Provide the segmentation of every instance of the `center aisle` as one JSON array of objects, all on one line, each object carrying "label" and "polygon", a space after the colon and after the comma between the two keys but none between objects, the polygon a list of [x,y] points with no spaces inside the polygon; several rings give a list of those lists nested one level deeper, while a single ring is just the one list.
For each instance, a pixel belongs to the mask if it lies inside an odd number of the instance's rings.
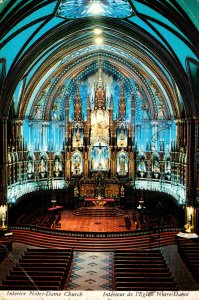
[{"label": "center aisle", "polygon": [[113,252],[82,252],[76,251],[78,252],[74,252],[74,258],[72,264],[72,270],[68,282],[67,286],[67,290],[84,290],[82,291],[91,290],[112,290],[112,272]]}]

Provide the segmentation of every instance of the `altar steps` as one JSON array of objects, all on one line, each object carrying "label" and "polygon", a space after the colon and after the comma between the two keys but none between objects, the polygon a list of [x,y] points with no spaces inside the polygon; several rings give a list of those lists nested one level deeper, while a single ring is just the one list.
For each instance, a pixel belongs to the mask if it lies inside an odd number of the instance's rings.
[{"label": "altar steps", "polygon": [[74,215],[78,216],[99,217],[116,217],[123,216],[125,213],[126,212],[121,209],[113,207],[80,207],[82,208],[75,209],[73,212]]}]

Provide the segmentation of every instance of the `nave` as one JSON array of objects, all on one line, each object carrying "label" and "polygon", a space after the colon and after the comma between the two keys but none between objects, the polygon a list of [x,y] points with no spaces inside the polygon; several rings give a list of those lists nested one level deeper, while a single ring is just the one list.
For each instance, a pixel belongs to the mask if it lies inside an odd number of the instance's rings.
[{"label": "nave", "polygon": [[[75,289],[136,290],[198,290],[199,264],[198,257],[199,207],[199,43],[198,0],[80,0],[1,0],[0,5],[0,227],[0,252],[1,270],[5,271],[1,289],[50,289],[71,291]],[[85,266],[93,262],[99,265],[89,269]],[[87,280],[78,286],[80,278]],[[23,280],[18,283],[17,274]],[[94,275],[102,276],[101,280]]]}]

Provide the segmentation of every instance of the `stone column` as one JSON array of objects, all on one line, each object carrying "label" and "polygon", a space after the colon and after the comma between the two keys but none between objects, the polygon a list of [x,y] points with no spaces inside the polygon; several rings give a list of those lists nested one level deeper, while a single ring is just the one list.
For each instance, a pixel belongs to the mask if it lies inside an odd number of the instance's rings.
[{"label": "stone column", "polygon": [[184,125],[185,121],[183,120],[181,120],[180,125],[180,146],[183,147],[184,147]]},{"label": "stone column", "polygon": [[196,177],[195,185],[198,192],[199,192],[199,116],[198,116],[195,121],[195,142],[196,146],[195,159],[196,168],[195,169],[195,179]]},{"label": "stone column", "polygon": [[183,133],[184,138],[184,142],[183,143],[185,148],[186,148],[187,142],[187,124],[185,120],[184,123],[184,135]]},{"label": "stone column", "polygon": [[66,140],[67,143],[69,136],[69,98],[67,93],[66,97],[66,101],[65,112],[65,120],[66,132],[65,136]]},{"label": "stone column", "polygon": [[176,135],[177,147],[177,151],[178,151],[180,147],[184,146],[184,123],[185,121],[181,119],[177,120],[176,121]]},{"label": "stone column", "polygon": [[191,118],[187,120],[187,158],[186,179],[186,206],[187,204],[186,211],[186,222],[187,222],[185,226],[187,232],[194,232],[195,216],[195,209],[194,209],[196,197],[196,188],[197,182],[196,184],[197,178],[195,177],[196,175],[197,164],[196,157],[196,152],[197,154],[196,148],[197,144],[196,144],[198,137],[196,139],[197,127],[197,123],[195,119],[196,118]]},{"label": "stone column", "polygon": [[16,119],[13,121],[13,125],[14,129],[13,128],[14,137],[16,140],[16,145],[18,146],[18,150],[21,151],[22,149],[22,140],[23,136],[22,134],[23,120],[21,119]]},{"label": "stone column", "polygon": [[154,121],[151,122],[152,128],[152,136],[151,141],[152,151],[158,151],[158,122]]},{"label": "stone column", "polygon": [[180,150],[179,149],[180,143],[180,120],[176,119],[175,121],[176,125],[176,151]]},{"label": "stone column", "polygon": [[46,143],[46,124],[44,121],[42,124],[42,146],[41,144],[42,148],[40,148],[44,150],[42,151],[46,151],[47,150]]},{"label": "stone column", "polygon": [[131,134],[132,144],[134,147],[135,143],[135,95],[133,92],[131,100]]},{"label": "stone column", "polygon": [[32,133],[32,126],[33,126],[32,122],[29,122],[28,125],[28,148],[29,152],[31,149],[33,151],[34,149],[33,145],[34,147],[34,141]]},{"label": "stone column", "polygon": [[7,196],[7,179],[8,181],[7,174],[7,118],[4,116],[0,116],[0,227],[2,228],[6,228],[8,224],[8,215]]},{"label": "stone column", "polygon": [[195,170],[196,167],[195,164],[196,163],[194,158],[195,150],[195,120],[193,119],[188,119],[187,122],[187,163],[186,182],[186,196],[187,204],[188,206],[192,206],[194,205],[195,195]]}]

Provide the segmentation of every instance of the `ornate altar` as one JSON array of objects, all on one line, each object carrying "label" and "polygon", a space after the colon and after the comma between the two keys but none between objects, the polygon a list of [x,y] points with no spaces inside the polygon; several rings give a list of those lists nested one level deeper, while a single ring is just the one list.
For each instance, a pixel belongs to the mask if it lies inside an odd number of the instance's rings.
[{"label": "ornate altar", "polygon": [[81,183],[80,188],[80,196],[83,197],[87,197],[85,196],[94,197],[95,195],[95,186],[94,184],[86,183]]},{"label": "ornate altar", "polygon": [[119,197],[119,193],[120,187],[118,184],[106,184],[105,189],[105,196],[108,197],[112,197],[117,198]]},{"label": "ornate altar", "polygon": [[[113,111],[114,101],[113,96],[107,97],[107,93],[106,88],[103,82],[101,65],[99,65],[98,74],[98,79],[94,86],[92,101],[89,96],[87,97],[86,108],[86,120],[82,111],[83,101],[80,95],[79,85],[77,86],[75,99],[73,104],[74,106],[74,114],[71,122],[68,114],[66,117],[66,128],[68,129],[66,133],[66,139],[71,141],[71,147],[67,147],[66,177],[70,180],[71,178],[75,180],[79,189],[79,197],[86,198],[102,199],[100,198],[116,199],[120,197],[120,182],[117,178],[129,176],[129,158],[128,143],[129,137],[133,134],[126,122],[126,102],[124,94],[124,85],[121,86],[120,96],[118,100],[118,116],[115,118]],[[106,202],[99,202],[103,205]]]}]

